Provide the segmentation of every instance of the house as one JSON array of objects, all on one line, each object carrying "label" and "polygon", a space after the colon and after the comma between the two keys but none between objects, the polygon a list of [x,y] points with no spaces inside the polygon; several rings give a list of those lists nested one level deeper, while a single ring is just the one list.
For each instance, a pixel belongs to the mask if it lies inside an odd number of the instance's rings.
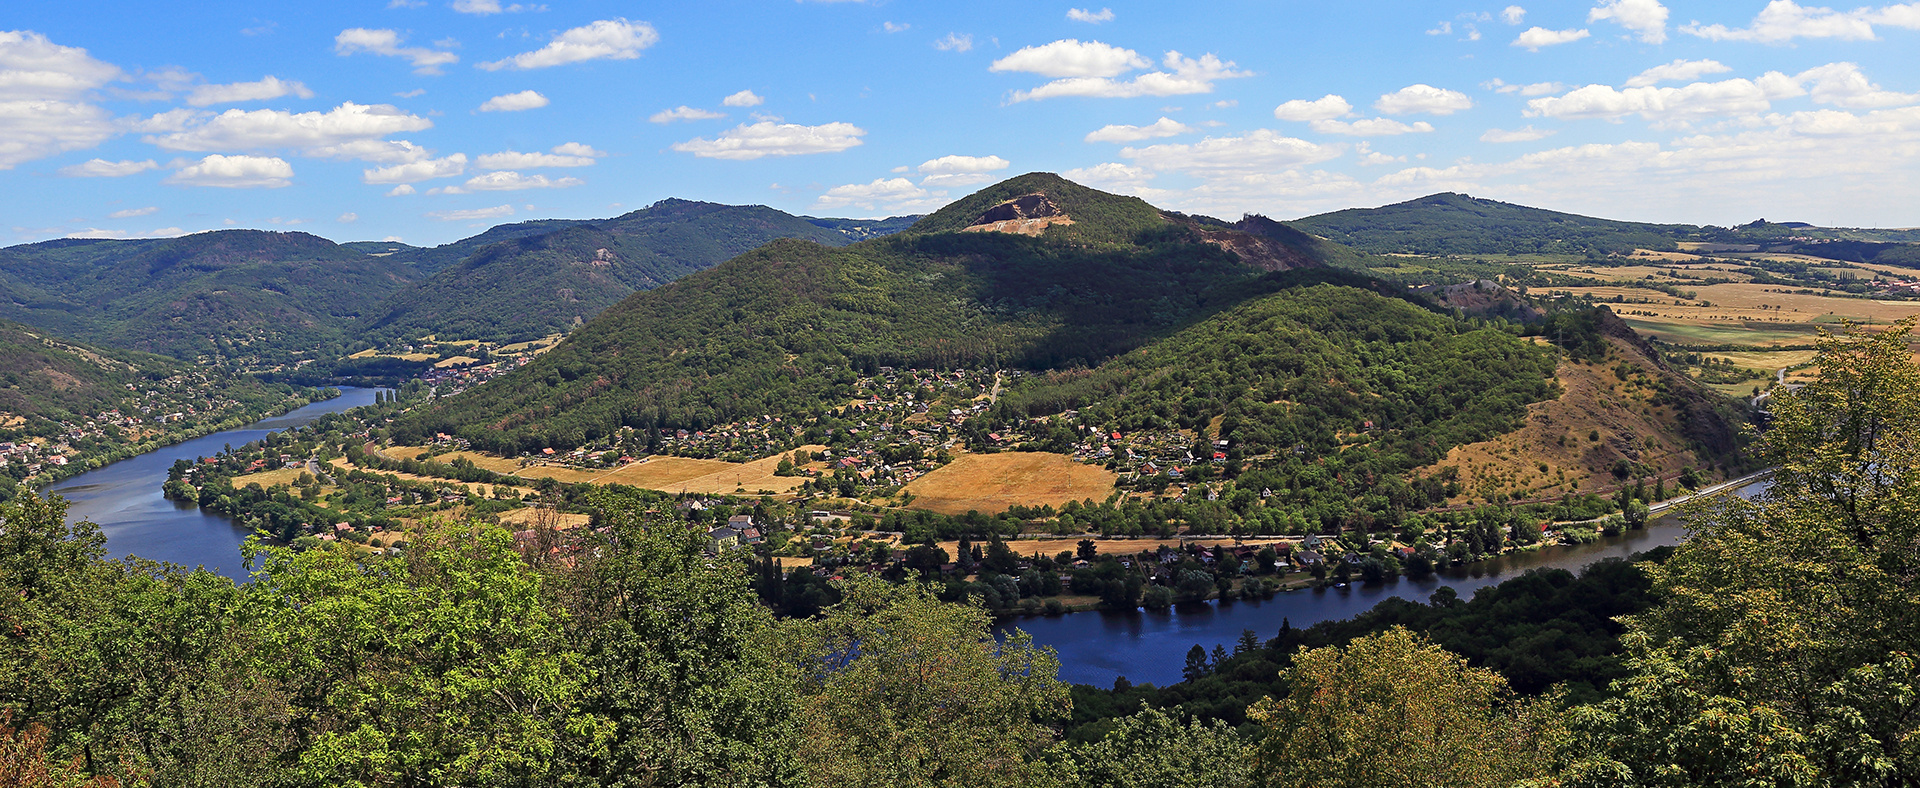
[{"label": "house", "polygon": [[1297,554],[1296,559],[1302,566],[1307,567],[1325,564],[1325,559],[1323,555],[1316,551],[1312,550],[1303,550]]},{"label": "house", "polygon": [[741,541],[741,532],[727,526],[721,526],[707,531],[707,537],[709,541],[709,549],[716,553],[723,549],[738,547]]}]

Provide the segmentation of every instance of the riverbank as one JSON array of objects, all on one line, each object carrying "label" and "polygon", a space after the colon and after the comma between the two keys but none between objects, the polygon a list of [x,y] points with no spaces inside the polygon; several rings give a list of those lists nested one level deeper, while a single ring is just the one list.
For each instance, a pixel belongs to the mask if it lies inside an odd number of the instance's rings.
[{"label": "riverbank", "polygon": [[38,492],[67,479],[125,460],[220,432],[243,428],[247,425],[282,416],[313,404],[338,398],[342,393],[336,388],[309,389],[307,393],[321,396],[303,395],[263,410],[230,416],[216,423],[199,424],[143,442],[121,446],[107,452],[88,455],[74,459],[65,465],[54,466],[28,479],[24,483]]}]

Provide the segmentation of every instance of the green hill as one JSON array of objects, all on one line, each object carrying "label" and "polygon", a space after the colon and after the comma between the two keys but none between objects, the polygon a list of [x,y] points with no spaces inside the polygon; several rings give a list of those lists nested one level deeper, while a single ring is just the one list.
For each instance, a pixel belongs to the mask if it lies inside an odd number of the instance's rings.
[{"label": "green hill", "polygon": [[347,329],[420,274],[402,262],[349,250],[311,234],[236,230],[196,234],[172,239],[128,241],[54,241],[0,249],[0,316],[91,342],[164,354],[177,358],[263,367],[299,359],[336,355],[347,338]]},{"label": "green hill", "polygon": [[[800,238],[833,247],[852,242],[845,232],[763,206],[732,206],[672,199],[615,218],[593,222],[522,223],[494,229],[458,245],[472,252],[459,262],[399,293],[359,328],[362,334],[379,341],[404,341],[432,334],[444,339],[518,342],[569,329],[637,290],[648,290],[779,238]],[[426,260],[423,251],[407,259]]]},{"label": "green hill", "polygon": [[1452,193],[1443,193],[1377,208],[1343,210],[1295,220],[1293,226],[1364,252],[1451,255],[1563,253],[1627,253],[1637,248],[1672,250],[1676,238],[1691,237],[1700,229],[1690,225],[1663,225],[1607,220],[1522,206]]},{"label": "green hill", "polygon": [[[1137,199],[1109,195],[1045,174],[1016,177],[925,218],[906,233],[837,249],[798,240],[781,240],[661,288],[633,295],[586,324],[558,347],[509,376],[410,416],[395,427],[400,435],[457,433],[480,446],[506,452],[579,445],[625,426],[700,427],[762,413],[805,415],[842,398],[856,370],[880,366],[1057,368],[1095,365],[1289,283],[1228,249],[1255,241],[1247,233],[1220,227],[1199,229],[1161,214]],[[979,227],[1008,201],[1040,194],[1073,223],[1047,225],[1038,238],[1019,232],[949,231]],[[1304,258],[1295,265],[1322,265]]]}]

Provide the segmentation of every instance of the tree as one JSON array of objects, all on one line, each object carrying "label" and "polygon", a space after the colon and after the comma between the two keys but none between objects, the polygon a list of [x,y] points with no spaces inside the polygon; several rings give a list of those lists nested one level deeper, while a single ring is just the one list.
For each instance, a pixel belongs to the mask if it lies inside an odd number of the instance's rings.
[{"label": "tree", "polygon": [[1412,788],[1416,786],[1503,786],[1546,775],[1552,747],[1561,735],[1553,698],[1525,700],[1514,697],[1503,678],[1489,670],[1471,667],[1462,659],[1398,626],[1385,632],[1351,641],[1348,646],[1301,650],[1283,675],[1290,692],[1281,698],[1266,697],[1249,709],[1249,717],[1267,729],[1256,751],[1256,769],[1277,786]]},{"label": "tree", "polygon": [[1183,678],[1188,681],[1194,681],[1211,673],[1207,652],[1203,646],[1195,644],[1186,655],[1185,665],[1183,669]]},{"label": "tree", "polygon": [[1247,746],[1225,722],[1217,720],[1209,725],[1193,719],[1184,724],[1167,712],[1149,706],[1130,716],[1117,720],[1109,734],[1093,744],[1065,754],[1077,768],[1076,784],[1098,788],[1249,788],[1254,784],[1252,764],[1246,757]]},{"label": "tree", "polygon": [[[1760,442],[1760,453],[1777,467],[1769,489],[1753,501],[1727,495],[1689,507],[1691,535],[1663,566],[1648,568],[1663,604],[1628,620],[1629,677],[1616,686],[1620,696],[1581,710],[1571,721],[1578,734],[1567,781],[1575,785],[1920,785],[1920,628],[1920,511],[1920,370],[1908,345],[1913,318],[1877,335],[1855,330],[1819,341],[1819,379],[1798,391],[1775,394],[1772,425]],[[1727,763],[1750,764],[1745,774],[1726,773]]]},{"label": "tree", "polygon": [[802,733],[808,783],[819,786],[1019,786],[1044,784],[1051,775],[1038,758],[1054,738],[1051,723],[1065,715],[1071,704],[1065,685],[1057,680],[1058,661],[1051,649],[1033,647],[1030,636],[1017,632],[1003,640],[995,637],[990,616],[981,608],[940,603],[922,588],[893,586],[874,578],[860,577],[843,585],[844,600],[818,621],[793,622],[785,638],[795,644],[802,670]]}]

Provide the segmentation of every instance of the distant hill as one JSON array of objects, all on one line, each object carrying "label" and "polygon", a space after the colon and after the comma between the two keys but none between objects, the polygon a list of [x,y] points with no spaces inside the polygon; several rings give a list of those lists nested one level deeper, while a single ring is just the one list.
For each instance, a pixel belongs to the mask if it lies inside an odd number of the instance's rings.
[{"label": "distant hill", "polygon": [[1293,226],[1364,252],[1448,255],[1563,253],[1629,253],[1635,249],[1672,250],[1677,238],[1695,237],[1700,229],[1690,225],[1660,225],[1602,219],[1511,204],[1452,193],[1443,193],[1372,209],[1350,209],[1303,218],[1289,223]]},{"label": "distant hill", "polygon": [[308,233],[229,230],[156,240],[52,241],[0,249],[0,316],[89,342],[165,354],[176,358],[260,366],[339,353],[351,326],[420,274],[402,261],[360,253]]},{"label": "distant hill", "polygon": [[[407,418],[395,428],[408,436],[453,431],[481,446],[507,452],[576,445],[624,426],[704,426],[759,413],[807,414],[832,403],[852,380],[853,370],[881,366],[1057,368],[1095,365],[1289,283],[1285,264],[1249,262],[1233,251],[1261,242],[1250,233],[1164,214],[1137,199],[1098,192],[1049,174],[1028,174],[989,188],[920,220],[907,232],[838,249],[800,240],[781,240],[655,290],[635,294],[595,318],[556,348],[515,373]],[[1302,255],[1290,264],[1311,273],[1325,263]]]},{"label": "distant hill", "polygon": [[[635,291],[653,288],[780,238],[799,238],[831,247],[852,243],[846,232],[763,206],[737,206],[669,199],[612,219],[589,222],[522,223],[505,226],[453,245],[470,252],[453,265],[397,293],[357,328],[364,336],[384,341],[407,340],[434,333],[440,339],[522,341],[570,329]],[[393,255],[399,259],[428,260],[427,250]]]},{"label": "distant hill", "polygon": [[920,219],[923,215],[908,215],[881,219],[841,219],[833,218],[799,217],[817,226],[840,232],[852,241],[881,237],[905,230]]}]

